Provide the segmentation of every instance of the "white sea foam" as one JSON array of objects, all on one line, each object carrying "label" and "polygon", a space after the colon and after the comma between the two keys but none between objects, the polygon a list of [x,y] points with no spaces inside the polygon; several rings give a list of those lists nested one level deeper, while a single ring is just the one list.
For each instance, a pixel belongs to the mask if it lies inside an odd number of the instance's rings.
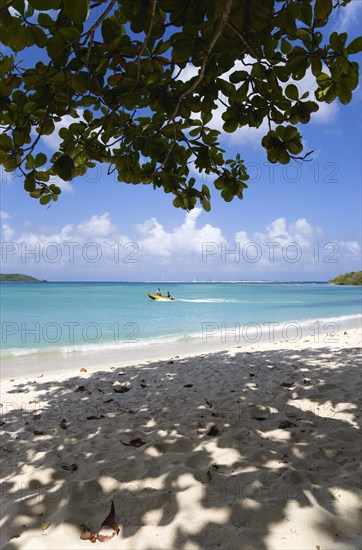
[{"label": "white sea foam", "polygon": [[[130,341],[79,344],[57,347],[53,346],[34,348],[13,348],[1,351],[1,359],[31,356],[59,355],[80,354],[97,354],[107,352],[145,348],[149,346],[161,346],[167,344],[216,341],[230,342],[234,338],[237,331],[233,325],[227,326],[223,329],[227,339],[221,340],[222,327],[215,323],[215,330],[210,330],[210,333],[199,331],[187,333],[179,333],[135,339]],[[274,332],[276,338],[282,337],[283,329],[289,325],[298,325],[305,336],[315,335],[317,329],[316,325],[318,321],[320,333],[330,334],[354,326],[362,322],[362,314],[340,316],[277,321]],[[241,334],[244,334],[243,329],[247,329],[247,337],[245,341],[251,342],[254,334],[260,334],[260,340],[266,340],[270,335],[270,321],[266,320],[262,323],[240,323]]]}]

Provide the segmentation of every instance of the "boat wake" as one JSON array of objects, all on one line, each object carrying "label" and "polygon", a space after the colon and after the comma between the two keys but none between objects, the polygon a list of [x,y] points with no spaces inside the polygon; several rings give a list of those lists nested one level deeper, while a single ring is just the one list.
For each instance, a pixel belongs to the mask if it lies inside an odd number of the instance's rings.
[{"label": "boat wake", "polygon": [[208,299],[177,299],[177,301],[182,302],[201,303],[238,303],[242,302],[240,300],[232,299],[225,299],[212,298]]}]

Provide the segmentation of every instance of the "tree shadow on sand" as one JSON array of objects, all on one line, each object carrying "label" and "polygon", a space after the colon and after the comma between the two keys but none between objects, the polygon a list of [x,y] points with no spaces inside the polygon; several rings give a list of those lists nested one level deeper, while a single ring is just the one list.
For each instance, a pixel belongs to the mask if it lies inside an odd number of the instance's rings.
[{"label": "tree shadow on sand", "polygon": [[[113,501],[121,533],[106,545],[110,548],[238,548],[256,550],[275,548],[303,548],[303,531],[286,532],[285,524],[298,513],[301,518],[313,508],[314,520],[308,529],[316,531],[315,549],[321,539],[329,544],[328,548],[352,548],[358,534],[355,527],[357,511],[353,504],[359,493],[357,471],[360,455],[357,426],[361,392],[358,348],[342,350],[288,350],[230,353],[224,352],[196,357],[149,363],[138,366],[75,375],[63,382],[49,375],[49,382],[37,377],[20,383],[17,378],[3,405],[1,454],[4,480],[2,490],[2,546],[6,549],[53,547],[52,531],[61,524],[64,537],[61,547],[82,548],[90,543],[80,540],[81,523],[97,532]],[[340,499],[347,494],[352,505],[341,513]],[[29,390],[38,392],[37,403],[29,402]]]}]

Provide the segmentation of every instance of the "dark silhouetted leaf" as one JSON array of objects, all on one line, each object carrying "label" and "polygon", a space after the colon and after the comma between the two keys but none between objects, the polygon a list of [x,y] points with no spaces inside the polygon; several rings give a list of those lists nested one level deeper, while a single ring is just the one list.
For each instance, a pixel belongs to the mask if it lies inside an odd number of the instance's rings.
[{"label": "dark silhouetted leaf", "polygon": [[207,433],[208,436],[214,437],[218,435],[219,434],[219,430],[216,425],[213,425],[209,430]]},{"label": "dark silhouetted leaf", "polygon": [[78,468],[79,467],[75,464],[65,464],[61,466],[64,470],[71,471],[73,472],[77,470]]},{"label": "dark silhouetted leaf", "polygon": [[291,427],[295,427],[297,425],[287,420],[285,420],[281,422],[278,427],[281,429],[287,429]]}]

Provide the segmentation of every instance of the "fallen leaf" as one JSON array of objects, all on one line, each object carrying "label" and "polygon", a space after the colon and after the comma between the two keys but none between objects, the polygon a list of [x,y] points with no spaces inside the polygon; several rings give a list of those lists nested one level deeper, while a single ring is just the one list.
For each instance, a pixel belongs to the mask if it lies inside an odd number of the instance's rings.
[{"label": "fallen leaf", "polygon": [[41,530],[44,531],[48,529],[51,524],[49,523],[51,522],[43,522],[41,526]]},{"label": "fallen leaf", "polygon": [[209,436],[215,437],[219,432],[219,430],[216,425],[213,425],[207,433],[208,437]]},{"label": "fallen leaf", "polygon": [[82,368],[81,367],[80,372],[87,372],[87,369],[86,368]]},{"label": "fallen leaf", "polygon": [[142,446],[146,444],[147,443],[139,438],[137,438],[135,439],[130,441],[130,445],[137,448]]},{"label": "fallen leaf", "polygon": [[79,467],[75,464],[67,465],[69,464],[65,464],[61,466],[64,470],[71,471],[73,472],[77,470],[78,468]]},{"label": "fallen leaf", "polygon": [[86,526],[82,525],[82,528],[85,530],[81,533],[80,538],[83,540],[89,540],[93,543],[95,543],[97,540],[97,535],[91,532]]},{"label": "fallen leaf", "polygon": [[146,444],[146,442],[139,438],[137,438],[135,439],[130,441],[130,443],[126,443],[122,441],[120,442],[124,445],[127,446],[131,446],[137,448],[142,446]]}]

